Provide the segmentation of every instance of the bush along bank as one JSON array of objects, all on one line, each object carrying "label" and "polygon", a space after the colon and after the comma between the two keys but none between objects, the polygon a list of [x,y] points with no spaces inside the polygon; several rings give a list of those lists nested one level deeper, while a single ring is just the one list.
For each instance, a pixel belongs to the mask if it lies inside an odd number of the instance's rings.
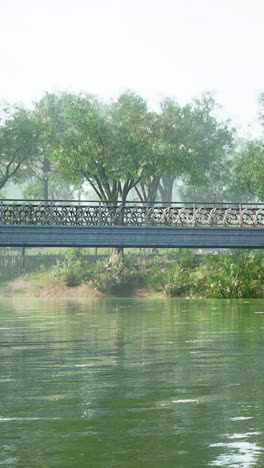
[{"label": "bush along bank", "polygon": [[69,248],[59,257],[55,265],[42,264],[37,268],[22,275],[14,281],[2,283],[1,291],[2,295],[19,294],[34,297],[44,293],[48,298],[49,292],[53,293],[56,285],[56,295],[73,294],[81,294],[85,297],[97,295],[124,297],[141,295],[148,296],[178,297],[189,298],[264,298],[264,250],[236,250],[223,252],[198,254],[196,250],[176,249],[161,250],[149,257],[144,250],[127,254],[116,262],[112,262],[111,258],[95,261],[86,257],[81,249]]},{"label": "bush along bank", "polygon": [[255,250],[235,250],[222,253],[199,255],[193,250],[176,249],[162,252],[153,257],[146,257],[141,255],[129,254],[125,255],[119,262],[112,264],[107,261],[99,261],[95,263],[90,263],[82,257],[81,249],[68,249],[64,259],[48,270],[50,277],[63,279],[67,286],[73,287],[86,281],[99,291],[112,296],[129,296],[138,288],[147,288],[150,293],[158,293],[168,297],[191,297],[218,298],[264,298],[264,252]]}]

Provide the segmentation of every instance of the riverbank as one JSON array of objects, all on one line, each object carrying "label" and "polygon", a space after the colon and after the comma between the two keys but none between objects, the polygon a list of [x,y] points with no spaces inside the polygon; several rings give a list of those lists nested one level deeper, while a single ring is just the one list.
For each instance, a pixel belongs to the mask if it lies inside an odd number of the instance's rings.
[{"label": "riverbank", "polygon": [[[9,297],[18,298],[22,297],[29,298],[98,298],[115,297],[102,292],[95,288],[92,283],[85,283],[72,287],[65,285],[64,280],[50,280],[50,282],[45,281],[41,282],[41,278],[37,279],[21,278],[0,284],[0,297]],[[162,294],[155,293],[148,288],[136,288],[130,292],[129,297],[139,298],[162,297],[164,296]]]},{"label": "riverbank", "polygon": [[92,262],[86,260],[80,249],[69,249],[63,258],[57,261],[56,265],[47,267],[42,266],[38,271],[25,273],[19,277],[7,282],[0,282],[0,296],[9,297],[78,297],[82,298],[89,297],[170,297],[193,298],[264,298],[264,252],[255,250],[237,250],[211,254],[201,255],[194,251],[170,251],[153,257],[133,255],[129,254],[112,264],[107,260]]}]

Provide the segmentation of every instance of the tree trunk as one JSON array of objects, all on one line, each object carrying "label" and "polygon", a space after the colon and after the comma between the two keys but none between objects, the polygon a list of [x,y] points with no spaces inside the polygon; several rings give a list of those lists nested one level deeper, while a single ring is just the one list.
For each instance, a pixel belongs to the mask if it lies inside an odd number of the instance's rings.
[{"label": "tree trunk", "polygon": [[146,182],[141,182],[136,186],[135,187],[136,192],[141,202],[145,203],[145,204],[154,202],[157,200],[157,196],[160,180],[160,176],[153,176],[151,180],[149,182],[145,183]]},{"label": "tree trunk", "polygon": [[168,202],[169,205],[172,201],[173,191],[173,187],[175,179],[175,177],[173,176],[163,176],[162,179],[159,189],[161,197],[162,202]]},{"label": "tree trunk", "polygon": [[48,158],[45,157],[43,161],[43,196],[44,200],[48,200],[49,198],[49,173],[51,169],[51,164]]},{"label": "tree trunk", "polygon": [[109,259],[108,266],[114,266],[121,262],[124,256],[124,248],[122,247],[114,247],[116,248],[112,248],[111,251]]},{"label": "tree trunk", "polygon": [[45,201],[48,200],[49,196],[48,183],[48,178],[45,176],[43,183],[43,197]]}]

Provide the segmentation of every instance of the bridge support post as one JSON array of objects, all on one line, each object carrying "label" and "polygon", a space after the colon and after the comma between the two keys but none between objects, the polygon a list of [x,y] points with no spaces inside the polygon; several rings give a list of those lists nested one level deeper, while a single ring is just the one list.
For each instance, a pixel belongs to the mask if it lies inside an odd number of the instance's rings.
[{"label": "bridge support post", "polygon": [[98,224],[99,226],[102,225],[102,203],[103,202],[99,201],[99,205],[98,220]]},{"label": "bridge support post", "polygon": [[196,211],[196,203],[193,203],[193,215],[194,227],[197,226]]},{"label": "bridge support post", "polygon": [[146,215],[146,222],[147,226],[149,226],[150,218],[149,208],[149,204],[147,201],[146,210],[147,210]]},{"label": "bridge support post", "polygon": [[242,206],[243,205],[239,204],[239,213],[240,227],[244,226],[243,225],[243,217],[242,210]]},{"label": "bridge support post", "polygon": [[53,222],[53,201],[50,201],[49,206],[50,213],[49,214],[49,221],[50,225],[51,225],[55,224]]},{"label": "bridge support post", "polygon": [[1,200],[0,215],[0,220],[1,220],[0,224],[3,224],[4,214],[3,204],[3,200]]}]

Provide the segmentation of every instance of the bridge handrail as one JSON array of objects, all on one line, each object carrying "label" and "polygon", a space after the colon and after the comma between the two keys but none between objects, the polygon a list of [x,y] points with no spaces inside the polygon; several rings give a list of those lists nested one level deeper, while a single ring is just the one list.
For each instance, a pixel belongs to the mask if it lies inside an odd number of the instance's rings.
[{"label": "bridge handrail", "polygon": [[231,227],[235,226],[260,228],[264,228],[264,203],[224,203],[172,202],[167,204],[159,202],[144,204],[140,202],[129,202],[125,204],[118,202],[85,201],[67,200],[47,200],[4,199],[0,201],[0,224],[5,225],[40,225],[103,226],[167,226],[178,227],[182,226]]}]

